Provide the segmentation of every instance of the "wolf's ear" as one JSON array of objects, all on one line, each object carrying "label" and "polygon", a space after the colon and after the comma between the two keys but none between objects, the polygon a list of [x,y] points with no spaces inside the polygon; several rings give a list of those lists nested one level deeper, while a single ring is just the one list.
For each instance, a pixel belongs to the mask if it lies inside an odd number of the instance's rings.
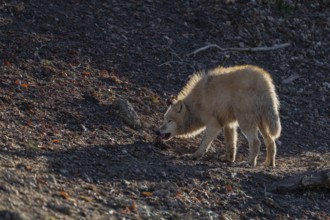
[{"label": "wolf's ear", "polygon": [[174,108],[175,106],[175,112],[178,113],[184,113],[186,111],[186,107],[184,103],[182,101],[178,101],[177,104],[176,102]]},{"label": "wolf's ear", "polygon": [[174,100],[168,99],[167,98],[166,102],[168,106],[174,105],[173,104],[174,102],[172,101]]}]

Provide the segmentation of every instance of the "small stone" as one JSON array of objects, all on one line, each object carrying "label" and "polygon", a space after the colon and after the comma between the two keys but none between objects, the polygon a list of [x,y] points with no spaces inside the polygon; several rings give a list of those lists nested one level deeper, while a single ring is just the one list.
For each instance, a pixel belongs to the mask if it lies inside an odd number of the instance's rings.
[{"label": "small stone", "polygon": [[48,204],[48,207],[55,211],[59,212],[66,215],[71,215],[71,211],[70,207],[62,205],[50,204]]},{"label": "small stone", "polygon": [[255,212],[259,212],[261,214],[265,213],[264,212],[263,208],[259,205],[261,204],[257,204],[253,206],[253,209]]},{"label": "small stone", "polygon": [[296,74],[293,74],[285,79],[283,81],[282,79],[282,83],[287,84],[291,83],[295,80],[301,77],[300,75],[295,73]]},{"label": "small stone", "polygon": [[0,213],[0,219],[7,220],[21,220],[26,219],[22,217],[20,213],[7,210],[1,210]]},{"label": "small stone", "polygon": [[276,206],[274,200],[271,198],[267,197],[266,199],[265,197],[264,203],[268,206],[272,208]]},{"label": "small stone", "polygon": [[167,177],[167,173],[164,171],[162,171],[161,174],[163,177]]},{"label": "small stone", "polygon": [[88,175],[86,173],[83,175],[86,182],[93,183],[93,179]]},{"label": "small stone", "polygon": [[70,173],[69,172],[67,169],[61,168],[63,169],[59,169],[59,171],[62,175],[66,175]]},{"label": "small stone", "polygon": [[231,4],[235,3],[236,0],[224,0],[225,4]]},{"label": "small stone", "polygon": [[125,99],[119,98],[116,101],[115,99],[114,105],[117,109],[118,110],[118,114],[123,120],[127,125],[136,130],[141,128],[142,126],[141,121],[138,115],[129,101]]},{"label": "small stone", "polygon": [[275,20],[273,17],[269,16],[267,16],[267,19],[272,22]]},{"label": "small stone", "polygon": [[168,206],[173,207],[178,207],[179,205],[179,204],[178,200],[169,198],[166,200],[166,204],[167,202]]},{"label": "small stone", "polygon": [[165,198],[170,196],[170,191],[169,190],[161,189],[162,190],[157,190],[153,192],[153,195],[156,196]]},{"label": "small stone", "polygon": [[169,181],[165,181],[167,182],[162,182],[156,185],[156,188],[160,189],[164,189],[168,190],[173,193],[177,192],[178,191],[178,187],[177,184]]},{"label": "small stone", "polygon": [[54,175],[49,175],[48,178],[49,181],[56,186],[57,185],[57,181]]},{"label": "small stone", "polygon": [[0,185],[0,190],[4,192],[10,193],[11,192],[9,187],[5,185]]},{"label": "small stone", "polygon": [[127,181],[128,180],[123,180],[122,182],[127,188],[130,184],[131,186],[131,182]]},{"label": "small stone", "polygon": [[237,175],[237,173],[233,172],[231,174],[230,172],[230,177],[233,178],[235,178]]},{"label": "small stone", "polygon": [[330,89],[330,83],[326,82],[324,82],[323,85],[324,86],[329,89]]}]

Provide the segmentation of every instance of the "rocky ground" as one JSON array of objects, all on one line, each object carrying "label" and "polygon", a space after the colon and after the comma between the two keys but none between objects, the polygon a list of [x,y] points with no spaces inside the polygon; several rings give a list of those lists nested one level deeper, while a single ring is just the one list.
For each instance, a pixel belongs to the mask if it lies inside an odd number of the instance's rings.
[{"label": "rocky ground", "polygon": [[[221,1],[192,0],[188,1],[120,1],[72,0],[49,1],[7,0],[0,2],[0,175],[0,219],[330,219],[329,171],[330,167],[330,111],[329,104],[330,76],[330,6],[327,0]],[[169,99],[177,94],[193,72],[221,65],[225,65],[252,64],[264,67],[273,77],[281,102],[282,135],[278,142],[277,168],[273,169],[262,167],[265,155],[263,146],[258,166],[254,169],[243,166],[248,154],[246,141],[240,134],[238,162],[229,165],[221,160],[224,151],[222,134],[214,143],[212,151],[198,161],[181,158],[182,154],[193,152],[201,139],[173,140],[164,145],[154,146],[154,131],[159,125]],[[122,116],[126,110],[119,104],[129,102],[138,115],[124,121]],[[316,176],[321,184],[304,184]],[[285,188],[275,188],[276,184],[288,179]],[[291,177],[304,178],[290,186]],[[199,51],[195,50],[212,44],[218,45]],[[278,50],[272,46],[282,44],[287,46]],[[261,47],[267,47],[266,51],[252,51]]]}]

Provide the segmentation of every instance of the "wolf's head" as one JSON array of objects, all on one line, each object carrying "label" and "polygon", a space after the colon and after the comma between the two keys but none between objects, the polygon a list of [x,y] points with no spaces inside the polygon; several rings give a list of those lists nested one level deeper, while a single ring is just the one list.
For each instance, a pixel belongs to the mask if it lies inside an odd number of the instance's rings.
[{"label": "wolf's head", "polygon": [[177,102],[170,106],[166,112],[164,116],[164,121],[162,125],[157,133],[162,139],[166,141],[171,139],[172,137],[183,134],[182,133],[182,128],[184,124],[185,117],[186,111],[187,113],[186,105],[181,101],[177,101]]}]

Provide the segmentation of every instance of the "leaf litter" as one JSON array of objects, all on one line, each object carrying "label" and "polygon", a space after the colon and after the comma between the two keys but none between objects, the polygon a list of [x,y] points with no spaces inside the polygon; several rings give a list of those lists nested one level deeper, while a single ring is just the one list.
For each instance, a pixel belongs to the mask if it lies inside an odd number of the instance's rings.
[{"label": "leaf litter", "polygon": [[[271,2],[259,1],[214,1],[177,1],[170,4],[165,1],[122,1],[102,2],[93,0],[88,2],[60,1],[50,4],[38,1],[28,2],[10,1],[0,8],[1,41],[0,114],[1,140],[0,159],[0,185],[1,215],[17,216],[28,219],[131,219],[235,219],[268,218],[329,219],[329,192],[328,188],[306,189],[280,194],[267,191],[272,184],[294,174],[309,176],[312,171],[329,169],[329,121],[328,100],[329,32],[328,3],[324,1],[275,1]],[[246,63],[258,65],[269,71],[273,76],[281,102],[283,133],[278,148],[277,169],[249,168],[241,164],[248,156],[247,144],[243,136],[239,135],[239,155],[237,163],[228,164],[220,159],[224,152],[222,134],[213,146],[214,151],[198,162],[181,158],[181,154],[192,153],[201,139],[181,140],[177,139],[154,146],[154,134],[168,105],[167,100],[178,92],[193,72],[221,65],[227,66]],[[141,119],[143,126],[142,130],[135,130],[126,125],[115,110],[114,103],[118,97],[128,100]],[[242,47],[251,48],[278,45],[290,41],[290,47],[277,50],[261,52],[227,51],[208,49],[191,56],[185,56],[197,49],[213,44],[226,48]],[[265,152],[262,147],[260,161],[264,159]]]}]

